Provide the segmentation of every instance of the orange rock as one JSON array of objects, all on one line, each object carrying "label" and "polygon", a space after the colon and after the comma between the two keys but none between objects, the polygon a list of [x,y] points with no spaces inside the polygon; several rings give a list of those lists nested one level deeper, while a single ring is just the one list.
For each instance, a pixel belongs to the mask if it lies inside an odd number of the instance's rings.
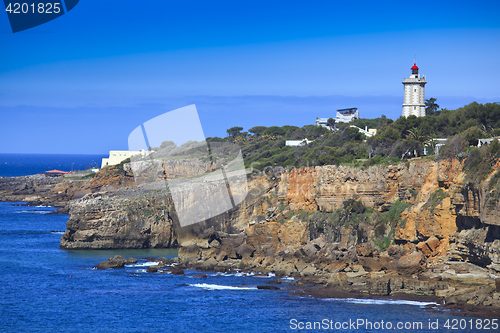
[{"label": "orange rock", "polygon": [[437,249],[440,243],[439,239],[434,236],[432,236],[425,242],[428,248],[433,252]]},{"label": "orange rock", "polygon": [[417,251],[415,251],[400,258],[397,263],[397,267],[400,269],[407,269],[419,267],[423,262],[424,258],[423,254]]}]

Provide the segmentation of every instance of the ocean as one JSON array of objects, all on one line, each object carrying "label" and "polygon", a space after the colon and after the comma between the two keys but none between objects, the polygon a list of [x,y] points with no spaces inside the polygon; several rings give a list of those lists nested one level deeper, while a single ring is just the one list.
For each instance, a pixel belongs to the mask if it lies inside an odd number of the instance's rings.
[{"label": "ocean", "polygon": [[98,154],[90,155],[74,155],[52,154],[0,154],[0,177],[11,177],[29,175],[42,173],[46,171],[56,169],[64,171],[83,170],[95,167],[100,167],[101,165],[102,158],[107,156]]},{"label": "ocean", "polygon": [[[258,290],[256,286],[265,284],[276,277],[240,273],[230,274],[207,273],[207,278],[193,277],[202,272],[187,270],[185,276],[146,272],[147,266],[154,264],[150,257],[175,257],[178,253],[175,249],[70,251],[59,249],[59,242],[69,215],[49,214],[55,207],[31,207],[18,203],[0,202],[0,331],[9,332],[235,332],[328,331],[351,332],[446,332],[445,323],[468,323],[471,318],[456,317],[445,311],[425,307],[427,303],[395,300],[335,299],[317,299],[292,295],[292,278],[284,279],[280,290]],[[123,269],[96,270],[92,267],[115,254],[140,259],[137,264],[127,266]],[[21,160],[17,168],[11,168],[9,173],[22,174],[34,169],[33,158],[23,172]],[[52,162],[61,157],[46,156],[41,168],[57,168]],[[71,165],[71,156],[61,165]],[[475,332],[476,330],[459,329],[460,332]],[[78,163],[92,163],[81,158]],[[35,159],[43,160],[38,154]]]}]

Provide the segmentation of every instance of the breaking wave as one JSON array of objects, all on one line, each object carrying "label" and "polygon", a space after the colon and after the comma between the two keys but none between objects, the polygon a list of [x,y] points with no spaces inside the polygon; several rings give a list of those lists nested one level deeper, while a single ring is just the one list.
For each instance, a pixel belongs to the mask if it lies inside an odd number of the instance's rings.
[{"label": "breaking wave", "polygon": [[158,263],[160,262],[149,261],[148,262],[132,264],[130,264],[124,265],[127,267],[147,267],[160,264]]},{"label": "breaking wave", "polygon": [[439,305],[434,302],[430,302],[414,301],[408,300],[386,299],[369,299],[347,298],[328,298],[324,300],[340,301],[355,304],[379,305],[409,305],[423,307],[430,305]]},{"label": "breaking wave", "polygon": [[242,287],[221,285],[213,284],[202,283],[198,284],[189,284],[189,286],[200,288],[202,288],[206,290],[257,290],[257,288],[255,287],[246,287],[240,286]]}]

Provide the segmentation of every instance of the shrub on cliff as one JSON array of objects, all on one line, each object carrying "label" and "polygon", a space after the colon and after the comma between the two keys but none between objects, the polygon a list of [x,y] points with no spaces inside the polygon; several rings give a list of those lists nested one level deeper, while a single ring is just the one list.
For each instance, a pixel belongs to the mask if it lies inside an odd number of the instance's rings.
[{"label": "shrub on cliff", "polygon": [[341,231],[342,227],[350,227],[357,233],[358,241],[363,242],[367,241],[367,231],[378,213],[370,207],[366,207],[361,201],[356,198],[351,198],[343,202],[343,207],[331,213],[321,212],[308,212],[302,211],[298,214],[298,218],[309,223],[308,224],[311,239],[317,238],[320,234],[324,234],[327,240],[334,242],[340,241],[341,237]]},{"label": "shrub on cliff", "polygon": [[497,163],[500,158],[500,144],[498,140],[494,140],[491,145],[483,146],[480,148],[474,148],[470,150],[468,155],[464,163],[464,169],[467,175],[466,180],[473,182],[479,183],[485,179],[493,170],[493,166]]},{"label": "shrub on cliff", "polygon": [[437,206],[442,203],[443,199],[449,196],[449,194],[442,189],[440,188],[431,194],[428,200],[425,204],[424,206],[432,212],[433,212],[436,207]]},{"label": "shrub on cliff", "polygon": [[382,214],[380,220],[381,223],[391,228],[395,228],[397,224],[397,223],[401,221],[401,215],[404,210],[411,206],[412,205],[404,201],[402,201],[398,199],[392,206],[389,210],[383,213]]}]

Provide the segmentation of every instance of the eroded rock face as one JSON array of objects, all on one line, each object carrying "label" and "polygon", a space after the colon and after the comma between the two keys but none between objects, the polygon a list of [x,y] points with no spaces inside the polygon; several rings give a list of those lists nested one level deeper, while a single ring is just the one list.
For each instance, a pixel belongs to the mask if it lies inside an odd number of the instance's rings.
[{"label": "eroded rock face", "polygon": [[63,213],[67,213],[69,209],[67,206],[68,202],[81,198],[87,194],[102,191],[114,191],[125,187],[134,186],[134,179],[132,173],[123,170],[121,165],[116,165],[105,168],[98,172],[93,178],[89,178],[94,173],[86,172],[81,172],[66,174],[65,176],[49,177],[42,174],[18,177],[0,177],[0,201],[14,201],[25,202],[29,205],[48,205],[62,208],[58,212]]},{"label": "eroded rock face", "polygon": [[314,211],[318,209],[317,192],[318,173],[315,167],[306,167],[308,168],[294,169],[290,172],[283,174],[279,186],[279,199],[287,201],[289,207],[293,210],[299,210]]},{"label": "eroded rock face", "polygon": [[31,175],[29,176],[0,178],[0,201],[23,202],[32,205],[48,205],[60,207],[64,206],[68,200],[72,199],[75,192],[75,188],[79,187],[83,183],[80,181],[67,180],[62,177],[48,177],[44,175]]},{"label": "eroded rock face", "polygon": [[[396,255],[398,259],[414,250],[423,255],[426,261],[441,258],[448,260],[465,260],[500,272],[499,202],[490,183],[496,179],[494,173],[487,178],[483,184],[466,183],[461,164],[457,160],[447,161],[414,160],[409,162],[391,166],[376,166],[365,169],[342,166],[329,166],[295,169],[276,178],[260,176],[249,180],[250,196],[236,208],[204,222],[183,228],[177,226],[172,201],[153,199],[143,193],[140,188],[119,190],[115,189],[127,183],[127,173],[110,172],[92,181],[88,188],[92,191],[105,188],[108,192],[95,192],[71,203],[70,216],[61,244],[63,248],[134,248],[181,246],[181,257],[187,258],[212,260],[212,264],[223,261],[242,260],[244,265],[267,265],[281,271],[299,274],[312,274],[301,265],[303,261],[323,257],[334,261],[345,260],[356,261],[358,257],[379,257],[379,251],[371,240],[373,231],[367,225],[364,238],[349,226],[341,227],[335,240],[311,231],[307,223],[297,217],[289,218],[291,212],[314,211],[332,212],[341,207],[346,199],[357,197],[367,206],[382,211],[388,210],[399,198],[413,205],[402,213],[401,219],[394,230],[394,238],[401,248]],[[187,197],[183,205],[195,205]],[[294,254],[310,259],[291,259]],[[371,267],[376,270],[378,265],[371,263]]]},{"label": "eroded rock face", "polygon": [[105,249],[128,248],[165,248],[173,245],[174,237],[172,222],[169,216],[169,203],[155,198],[143,199],[137,198],[115,197],[97,193],[87,195],[81,199],[75,201],[70,204],[70,217],[66,225],[67,229],[61,239],[60,248],[73,249]]},{"label": "eroded rock face", "polygon": [[[482,185],[466,183],[461,164],[458,160],[435,161],[419,159],[391,166],[374,166],[366,169],[343,166],[329,166],[295,169],[276,178],[260,176],[249,180],[250,196],[236,208],[204,222],[183,228],[176,226],[172,205],[140,199],[140,191],[131,197],[127,191],[117,196],[116,191],[93,194],[72,203],[68,228],[61,242],[61,247],[70,248],[164,247],[169,246],[195,246],[204,251],[210,249],[211,257],[226,257],[230,259],[257,256],[272,257],[280,253],[294,253],[299,249],[309,257],[316,256],[324,248],[329,248],[324,256],[336,260],[356,257],[356,250],[361,257],[378,255],[378,251],[368,250],[374,245],[370,238],[373,232],[367,225],[365,239],[349,226],[341,227],[336,238],[323,239],[323,244],[308,244],[312,239],[323,235],[311,232],[307,223],[297,218],[289,220],[290,212],[309,211],[332,212],[350,198],[357,197],[367,206],[382,211],[388,210],[399,198],[413,205],[402,213],[401,219],[394,230],[394,240],[406,250],[417,250],[430,259],[446,257],[452,260],[470,260],[479,265],[500,269],[499,229],[496,223],[500,215],[499,200],[491,193],[489,182],[496,179],[493,172]],[[118,173],[114,171],[96,178],[89,187],[95,191],[102,182],[117,185],[126,183],[127,172],[114,182],[104,180],[115,179]],[[220,239],[214,236],[218,231],[239,236]],[[368,238],[368,242],[363,250],[358,246]],[[184,205],[196,204],[185,198]]]}]

